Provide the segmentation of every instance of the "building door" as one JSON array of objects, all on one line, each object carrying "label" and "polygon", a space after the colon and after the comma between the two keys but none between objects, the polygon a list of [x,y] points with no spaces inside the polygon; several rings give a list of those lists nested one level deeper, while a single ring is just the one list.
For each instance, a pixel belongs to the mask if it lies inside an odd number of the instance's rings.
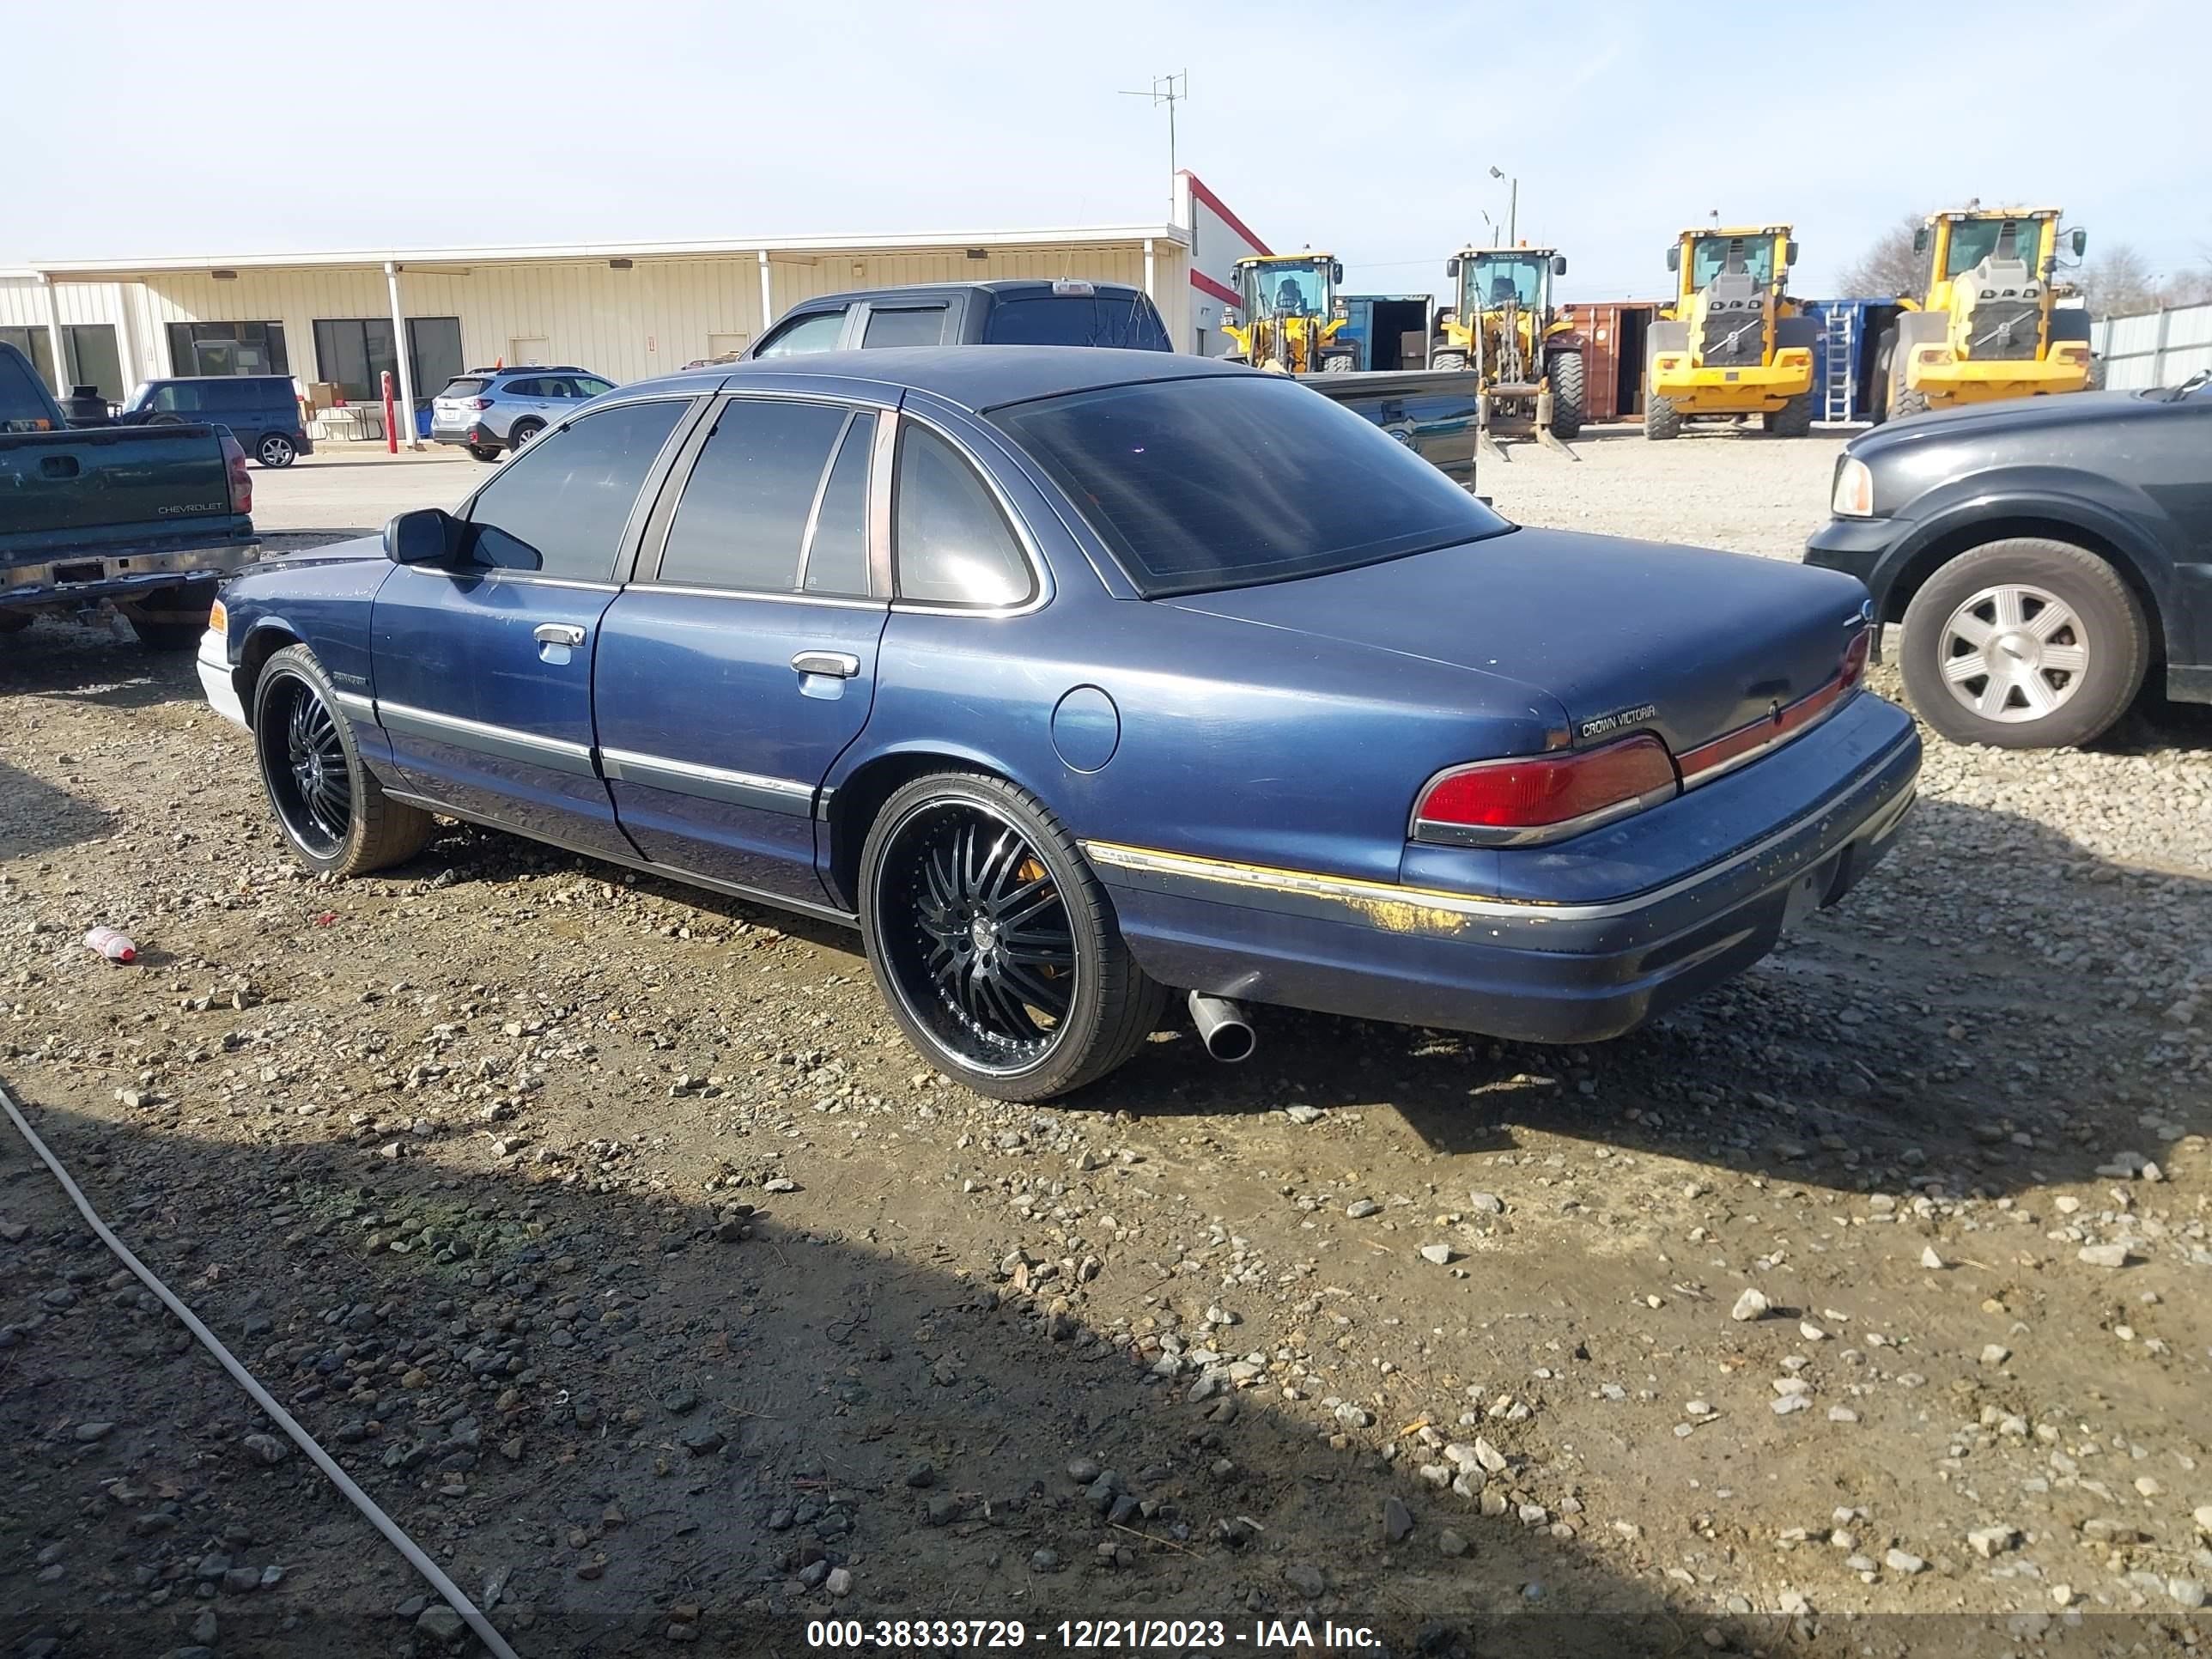
[{"label": "building door", "polygon": [[547,362],[549,344],[545,337],[512,337],[509,343],[506,363],[508,368],[544,366]]}]

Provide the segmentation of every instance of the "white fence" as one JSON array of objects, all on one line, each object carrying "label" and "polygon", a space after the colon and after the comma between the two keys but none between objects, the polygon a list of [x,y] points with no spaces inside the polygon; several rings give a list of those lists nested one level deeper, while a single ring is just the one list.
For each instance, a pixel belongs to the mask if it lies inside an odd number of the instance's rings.
[{"label": "white fence", "polygon": [[2105,386],[2116,389],[2174,385],[2201,369],[2212,369],[2212,305],[2199,305],[2104,320],[2093,325],[2092,345],[2105,368]]}]

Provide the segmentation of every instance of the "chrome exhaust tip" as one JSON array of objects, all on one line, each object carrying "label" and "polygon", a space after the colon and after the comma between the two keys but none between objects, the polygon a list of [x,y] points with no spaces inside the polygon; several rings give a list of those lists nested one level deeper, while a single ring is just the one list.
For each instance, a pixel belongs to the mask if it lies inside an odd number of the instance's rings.
[{"label": "chrome exhaust tip", "polygon": [[1238,1064],[1250,1058],[1256,1049],[1256,1035],[1239,1003],[1200,992],[1188,993],[1188,1005],[1200,1040],[1210,1057],[1224,1064]]}]

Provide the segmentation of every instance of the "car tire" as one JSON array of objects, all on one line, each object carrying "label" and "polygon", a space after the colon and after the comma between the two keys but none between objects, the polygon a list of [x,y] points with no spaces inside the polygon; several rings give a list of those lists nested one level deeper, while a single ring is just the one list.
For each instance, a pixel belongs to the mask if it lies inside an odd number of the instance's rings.
[{"label": "car tire", "polygon": [[2141,604],[2112,565],[2081,547],[2045,538],[2017,538],[1992,542],[1952,559],[1922,586],[1905,611],[1901,671],[1908,695],[1921,719],[1952,741],[2008,748],[2058,748],[2086,744],[2106,731],[2127,708],[2142,685],[2150,653],[2150,633]]},{"label": "car tire", "polygon": [[1679,437],[1682,429],[1683,417],[1672,400],[1655,394],[1647,393],[1644,424],[1644,435],[1650,441],[1667,441]]},{"label": "car tire", "polygon": [[1548,374],[1553,398],[1553,415],[1550,429],[1554,436],[1565,441],[1578,437],[1584,421],[1585,399],[1585,361],[1580,350],[1562,350],[1552,356]]},{"label": "car tire", "polygon": [[481,463],[492,464],[500,460],[502,451],[495,446],[470,445],[465,447],[469,454]]},{"label": "car tire", "polygon": [[532,420],[525,420],[517,422],[510,431],[510,447],[514,451],[519,452],[545,429],[544,422]]},{"label": "car tire", "polygon": [[1814,416],[1814,393],[1809,390],[1788,399],[1782,409],[1765,416],[1764,423],[1767,433],[1778,437],[1796,438],[1807,436],[1811,431]]},{"label": "car tire", "polygon": [[981,1094],[1008,1101],[1040,1102],[1083,1087],[1125,1063],[1158,1024],[1166,993],[1136,964],[1121,939],[1111,902],[1067,830],[1039,799],[1006,780],[975,772],[925,775],[896,791],[874,817],[862,849],[859,884],[863,942],[881,995],[908,1040],[928,1061]]},{"label": "car tire", "polygon": [[283,434],[271,433],[262,435],[255,447],[255,457],[264,468],[281,469],[292,465],[297,458],[297,446],[294,440]]},{"label": "car tire", "polygon": [[152,653],[161,653],[194,649],[205,632],[206,622],[204,617],[195,623],[156,622],[137,617],[130,618],[132,629],[143,647]]},{"label": "car tire", "polygon": [[435,828],[431,814],[390,799],[361,760],[352,730],[325,672],[308,647],[295,645],[273,653],[264,665],[253,691],[253,739],[263,785],[295,860],[313,874],[356,877],[404,860],[427,844]]},{"label": "car tire", "polygon": [[1468,367],[1467,352],[1462,349],[1439,349],[1431,354],[1431,367],[1433,370],[1445,372],[1464,372]]},{"label": "car tire", "polygon": [[26,630],[31,627],[35,619],[34,613],[27,611],[0,611],[0,636],[10,635]]}]

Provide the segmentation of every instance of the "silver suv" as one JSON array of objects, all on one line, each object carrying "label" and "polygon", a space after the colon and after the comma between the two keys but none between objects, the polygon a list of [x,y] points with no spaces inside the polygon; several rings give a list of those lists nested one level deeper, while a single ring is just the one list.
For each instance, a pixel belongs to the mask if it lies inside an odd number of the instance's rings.
[{"label": "silver suv", "polygon": [[433,400],[430,436],[434,442],[461,445],[480,461],[495,462],[504,451],[516,450],[581,403],[612,390],[614,383],[574,366],[531,367],[473,370],[452,380]]}]

